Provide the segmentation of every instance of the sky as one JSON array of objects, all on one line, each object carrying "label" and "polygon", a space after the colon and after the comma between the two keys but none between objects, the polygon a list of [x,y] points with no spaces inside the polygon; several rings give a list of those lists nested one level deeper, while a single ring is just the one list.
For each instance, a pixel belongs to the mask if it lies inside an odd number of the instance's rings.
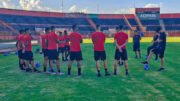
[{"label": "sky", "polygon": [[161,13],[180,13],[180,8],[179,3],[180,5],[180,0],[0,0],[0,8],[4,8],[19,9],[26,10],[41,11],[60,12],[74,12],[93,13],[112,14],[120,14],[125,13],[130,14],[134,13],[134,8],[141,7],[151,8],[152,7],[160,7],[161,9]]}]

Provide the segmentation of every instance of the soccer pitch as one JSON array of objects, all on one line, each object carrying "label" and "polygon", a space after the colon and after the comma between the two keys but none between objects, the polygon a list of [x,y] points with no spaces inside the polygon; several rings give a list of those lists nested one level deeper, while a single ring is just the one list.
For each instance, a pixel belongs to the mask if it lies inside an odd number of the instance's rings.
[{"label": "soccer pitch", "polygon": [[[165,53],[165,64],[166,70],[162,72],[158,72],[157,70],[160,66],[160,59],[156,62],[153,57],[149,64],[150,64],[150,71],[144,71],[144,66],[139,63],[143,61],[146,54],[146,50],[150,43],[142,43],[141,47],[143,59],[134,59],[134,53],[132,50],[132,45],[133,44],[129,43],[127,48],[128,52],[128,56],[129,68],[130,76],[126,76],[123,66],[118,67],[118,75],[116,76],[112,75],[113,71],[114,63],[114,58],[115,46],[112,44],[105,44],[106,51],[108,63],[108,69],[111,74],[111,77],[105,77],[102,62],[101,63],[101,71],[102,77],[96,77],[97,73],[95,63],[93,56],[93,44],[82,44],[82,53],[83,55],[82,68],[83,77],[77,77],[77,70],[76,63],[73,64],[72,73],[72,77],[67,77],[67,68],[68,62],[61,62],[61,71],[65,73],[65,75],[61,76],[39,73],[28,73],[19,70],[18,65],[18,60],[17,55],[12,54],[7,56],[0,55],[0,101],[180,101],[180,51],[180,43],[167,43],[167,47]],[[42,64],[43,64],[43,54],[34,54],[35,62],[40,62],[41,64],[40,70],[43,70]],[[33,48],[34,50],[41,47],[35,46]]]}]

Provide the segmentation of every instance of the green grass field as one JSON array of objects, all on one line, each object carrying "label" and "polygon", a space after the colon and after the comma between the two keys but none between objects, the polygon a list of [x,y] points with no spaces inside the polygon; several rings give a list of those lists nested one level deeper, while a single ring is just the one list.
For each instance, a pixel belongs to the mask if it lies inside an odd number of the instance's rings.
[{"label": "green grass field", "polygon": [[[83,77],[79,78],[76,76],[77,72],[76,63],[74,63],[72,71],[72,77],[67,77],[67,62],[61,62],[61,70],[66,74],[63,76],[52,76],[48,74],[27,73],[19,70],[18,66],[18,62],[17,55],[10,55],[6,56],[0,55],[0,101],[180,101],[180,43],[168,43],[167,48],[165,54],[165,63],[166,71],[161,72],[157,72],[160,66],[160,60],[154,62],[154,56],[150,63],[151,70],[147,71],[144,71],[143,66],[139,62],[143,61],[146,54],[146,49],[151,43],[143,43],[141,46],[143,59],[138,59],[137,61],[134,57],[134,54],[132,50],[132,44],[128,43],[128,56],[130,76],[125,76],[125,72],[122,66],[118,68],[118,75],[116,76],[105,77],[103,68],[101,62],[101,72],[103,76],[99,78],[96,76],[97,72],[96,71],[95,62],[93,58],[93,44],[83,44],[82,47],[83,56],[84,60],[82,62]],[[109,73],[110,72],[112,75],[113,71],[114,58],[115,46],[113,44],[105,44],[107,56]],[[42,66],[43,60],[43,55],[40,54],[36,55],[34,53],[35,62],[40,61],[41,65],[40,70],[43,70]],[[33,47],[34,50],[39,47]]]}]

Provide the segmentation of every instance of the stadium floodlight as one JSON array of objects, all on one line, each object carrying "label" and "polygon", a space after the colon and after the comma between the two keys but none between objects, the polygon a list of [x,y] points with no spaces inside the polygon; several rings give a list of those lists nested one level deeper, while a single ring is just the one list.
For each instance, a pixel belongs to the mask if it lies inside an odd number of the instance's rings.
[{"label": "stadium floodlight", "polygon": [[61,10],[63,13],[64,5],[64,0],[62,0],[61,5]]}]

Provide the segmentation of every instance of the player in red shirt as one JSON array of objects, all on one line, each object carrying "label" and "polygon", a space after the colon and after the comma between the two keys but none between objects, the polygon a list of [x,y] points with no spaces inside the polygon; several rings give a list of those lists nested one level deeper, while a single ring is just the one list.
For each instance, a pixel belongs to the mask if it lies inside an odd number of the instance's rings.
[{"label": "player in red shirt", "polygon": [[70,53],[70,48],[69,41],[69,37],[67,31],[65,29],[64,33],[64,37],[66,41],[65,44],[65,61],[68,61],[68,57]]},{"label": "player in red shirt", "polygon": [[41,41],[42,51],[44,55],[44,65],[43,63],[44,69],[44,73],[46,73],[47,69],[48,55],[48,51],[46,43],[47,38],[47,34],[51,32],[50,28],[46,28],[45,31],[45,35],[44,33],[41,37]]},{"label": "player in red shirt", "polygon": [[25,70],[24,65],[24,63],[22,51],[22,42],[24,35],[25,31],[24,33],[24,30],[20,30],[19,33],[20,33],[17,38],[17,43],[16,44],[18,52],[19,62],[19,66],[20,70]]},{"label": "player in red shirt", "polygon": [[68,76],[71,76],[71,69],[73,61],[76,60],[77,62],[78,71],[78,75],[79,77],[82,76],[81,71],[81,65],[82,55],[81,50],[80,43],[82,43],[82,36],[77,32],[78,28],[78,26],[77,25],[73,25],[72,27],[73,31],[69,36],[70,46],[70,61],[68,67]]},{"label": "player in red shirt", "polygon": [[53,75],[57,73],[54,72],[53,65],[53,61],[56,60],[56,64],[58,72],[58,75],[62,75],[63,73],[60,72],[60,63],[58,55],[59,57],[57,49],[57,43],[60,43],[58,35],[55,33],[55,27],[53,26],[51,27],[51,31],[48,35],[47,33],[47,41],[46,39],[48,50],[48,57],[50,61],[51,74]]},{"label": "player in red shirt", "polygon": [[101,32],[101,27],[100,25],[96,25],[96,32],[92,34],[92,39],[94,46],[94,58],[96,62],[96,66],[98,74],[96,75],[99,77],[101,76],[100,71],[100,65],[99,61],[102,60],[104,64],[105,74],[105,76],[109,76],[110,75],[107,70],[107,66],[106,55],[104,47],[105,39],[106,38],[105,34]]},{"label": "player in red shirt", "polygon": [[120,26],[116,28],[117,30],[117,32],[114,36],[114,42],[116,46],[115,58],[114,69],[114,75],[117,75],[117,70],[118,62],[120,59],[120,57],[122,61],[123,60],[125,64],[126,74],[127,75],[129,75],[128,70],[128,64],[127,60],[128,60],[127,54],[126,45],[128,42],[128,35],[126,33],[122,32],[123,28],[123,26]]},{"label": "player in red shirt", "polygon": [[[65,47],[65,43],[61,43],[60,42],[58,46],[58,50],[59,56],[61,52],[62,54],[62,61],[65,61],[64,56]],[[65,39],[62,32],[59,32],[59,39],[60,41],[64,41],[65,42]]]},{"label": "player in red shirt", "polygon": [[32,50],[31,37],[30,35],[31,33],[29,29],[25,29],[25,32],[26,34],[23,39],[23,45],[24,47],[22,53],[24,53],[24,58],[26,67],[26,71],[29,72],[33,71],[29,68],[29,64],[31,64],[32,67],[34,72],[35,72],[39,73],[40,71],[35,68],[33,56]]}]

